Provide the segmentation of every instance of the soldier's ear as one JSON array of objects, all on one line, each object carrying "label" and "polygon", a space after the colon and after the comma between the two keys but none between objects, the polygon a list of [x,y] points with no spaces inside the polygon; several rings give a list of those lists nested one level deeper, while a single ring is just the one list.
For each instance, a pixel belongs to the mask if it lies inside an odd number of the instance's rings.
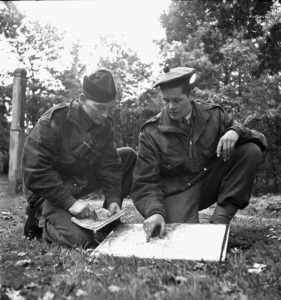
[{"label": "soldier's ear", "polygon": [[80,94],[80,97],[79,95],[80,102],[84,102],[86,99],[86,98],[84,94]]}]

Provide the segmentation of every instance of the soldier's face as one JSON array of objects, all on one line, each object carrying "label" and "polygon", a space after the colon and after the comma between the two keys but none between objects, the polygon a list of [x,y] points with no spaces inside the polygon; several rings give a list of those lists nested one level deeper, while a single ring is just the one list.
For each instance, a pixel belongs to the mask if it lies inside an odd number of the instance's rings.
[{"label": "soldier's face", "polygon": [[99,125],[103,123],[104,119],[109,115],[112,110],[116,105],[116,100],[106,103],[102,103],[96,102],[90,99],[84,99],[83,104],[83,109],[92,120],[95,123]]},{"label": "soldier's face", "polygon": [[179,120],[190,114],[192,109],[190,98],[186,94],[182,92],[182,88],[180,85],[179,87],[167,88],[161,89],[162,100],[165,108],[167,112],[171,119],[175,120]]}]

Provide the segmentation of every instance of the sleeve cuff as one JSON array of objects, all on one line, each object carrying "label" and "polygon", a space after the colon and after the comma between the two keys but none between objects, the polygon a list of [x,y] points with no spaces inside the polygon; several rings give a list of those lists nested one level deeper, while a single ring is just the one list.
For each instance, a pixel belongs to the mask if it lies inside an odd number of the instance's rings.
[{"label": "sleeve cuff", "polygon": [[163,216],[162,217],[164,218],[165,221],[166,217],[166,213],[164,209],[159,208],[155,208],[151,210],[146,214],[145,219],[146,217],[146,219],[155,214],[159,214]]},{"label": "sleeve cuff", "polygon": [[240,127],[235,125],[231,127],[227,130],[230,131],[228,130],[233,130],[238,134],[239,138],[241,137],[242,133],[242,131]]},{"label": "sleeve cuff", "polygon": [[64,201],[62,204],[62,206],[65,210],[69,211],[67,210],[78,200],[76,199],[72,196],[71,196],[69,197],[65,200]]},{"label": "sleeve cuff", "polygon": [[117,203],[120,207],[121,208],[122,203],[120,198],[116,197],[111,197],[113,198],[109,198],[104,201],[103,208],[109,209],[108,208],[111,203]]}]

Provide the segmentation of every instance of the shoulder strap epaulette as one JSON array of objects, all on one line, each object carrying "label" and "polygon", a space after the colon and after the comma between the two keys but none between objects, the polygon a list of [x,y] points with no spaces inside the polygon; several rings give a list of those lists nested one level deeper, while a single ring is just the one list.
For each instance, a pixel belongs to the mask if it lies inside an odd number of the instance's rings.
[{"label": "shoulder strap epaulette", "polygon": [[223,110],[224,110],[222,106],[216,103],[212,102],[205,104],[205,108],[208,110],[214,109],[215,108],[219,108]]},{"label": "shoulder strap epaulette", "polygon": [[160,112],[159,114],[154,116],[149,119],[141,126],[141,130],[142,130],[147,126],[151,124],[155,123],[159,120],[160,116]]},{"label": "shoulder strap epaulette", "polygon": [[59,110],[64,108],[69,107],[69,103],[65,102],[61,102],[63,103],[60,103],[56,105],[55,105],[45,112],[42,116],[42,118],[51,118],[54,112],[58,111]]}]

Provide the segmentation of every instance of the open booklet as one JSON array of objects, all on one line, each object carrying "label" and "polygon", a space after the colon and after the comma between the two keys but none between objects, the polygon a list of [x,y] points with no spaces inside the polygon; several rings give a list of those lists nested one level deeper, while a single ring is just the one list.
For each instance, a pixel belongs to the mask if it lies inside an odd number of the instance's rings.
[{"label": "open booklet", "polygon": [[103,208],[100,208],[95,210],[95,211],[97,215],[97,220],[92,219],[94,218],[89,218],[79,219],[75,217],[72,217],[71,220],[73,222],[79,226],[90,230],[97,231],[103,228],[109,224],[119,219],[125,214],[125,210],[120,210],[119,212],[109,217],[107,215],[109,211],[108,210]]}]

